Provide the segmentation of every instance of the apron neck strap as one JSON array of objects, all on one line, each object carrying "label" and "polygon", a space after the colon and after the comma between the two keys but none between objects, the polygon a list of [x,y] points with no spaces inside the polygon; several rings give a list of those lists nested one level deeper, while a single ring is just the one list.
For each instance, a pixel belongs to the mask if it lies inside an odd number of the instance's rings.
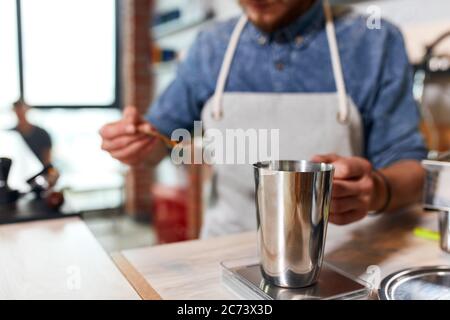
[{"label": "apron neck strap", "polygon": [[222,116],[222,98],[227,80],[228,76],[232,63],[239,41],[241,34],[247,23],[248,19],[246,15],[243,15],[239,20],[231,36],[224,58],[217,82],[215,92],[213,99],[213,118],[216,120],[220,120]]},{"label": "apron neck strap", "polygon": [[[330,5],[328,0],[323,0],[323,9],[325,14],[327,39],[329,44],[332,64],[338,97],[339,105],[339,109],[338,120],[343,123],[347,122],[348,118],[348,105],[346,89],[342,69],[336,37],[332,12]],[[239,20],[234,29],[229,42],[224,58],[217,82],[214,96],[213,97],[213,118],[216,120],[220,120],[222,116],[222,99],[228,76],[239,41],[241,35],[248,21],[247,15],[243,15]]]},{"label": "apron neck strap", "polygon": [[323,7],[325,15],[326,21],[326,30],[328,42],[330,50],[331,59],[333,71],[338,97],[339,109],[338,120],[342,123],[346,123],[348,119],[349,110],[346,89],[342,69],[341,61],[337,42],[335,29],[331,7],[328,0],[323,0]]}]

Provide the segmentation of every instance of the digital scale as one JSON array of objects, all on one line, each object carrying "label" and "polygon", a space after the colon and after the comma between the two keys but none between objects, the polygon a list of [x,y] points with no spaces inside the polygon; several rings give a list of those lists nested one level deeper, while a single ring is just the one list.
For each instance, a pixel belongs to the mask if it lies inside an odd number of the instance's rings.
[{"label": "digital scale", "polygon": [[241,259],[221,262],[222,268],[222,279],[225,286],[241,299],[266,300],[325,300],[338,299],[342,300],[366,298],[370,292],[369,284],[360,279],[351,276],[328,263],[324,262],[319,278],[317,283],[309,287],[292,289],[280,287],[267,283],[262,276],[257,258],[245,258]]}]

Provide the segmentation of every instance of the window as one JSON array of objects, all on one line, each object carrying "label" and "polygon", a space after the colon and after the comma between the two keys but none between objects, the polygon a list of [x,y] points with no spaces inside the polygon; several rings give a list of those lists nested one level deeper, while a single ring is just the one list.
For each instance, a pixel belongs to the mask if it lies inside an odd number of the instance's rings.
[{"label": "window", "polygon": [[35,106],[95,106],[110,106],[114,104],[116,99],[116,11],[115,0],[21,0],[24,97],[28,104]]},{"label": "window", "polygon": [[11,125],[12,117],[7,116],[10,112],[12,103],[20,97],[19,67],[17,29],[16,0],[1,0],[0,3],[0,83],[0,127],[6,127]]},{"label": "window", "polygon": [[[98,130],[105,123],[118,120],[120,116],[118,57],[119,42],[118,7],[120,0],[0,0],[0,129],[9,129],[14,127],[18,121],[10,105],[21,96],[33,107],[27,115],[30,122],[47,130],[53,139],[52,162],[61,174],[57,188],[72,192],[83,192],[107,189],[120,189],[123,183],[121,165],[101,150]],[[20,151],[16,143],[5,145],[0,137],[0,150],[3,156],[12,157]],[[120,197],[114,196],[113,202],[120,201]],[[25,163],[29,163],[28,157],[24,155]],[[35,174],[36,170],[28,167]],[[32,174],[27,171],[24,176]]]},{"label": "window", "polygon": [[[0,0],[0,113],[10,109],[12,102],[23,96],[29,105],[41,107],[105,107],[118,106],[118,49],[117,0]],[[5,121],[9,121],[9,116],[0,120],[0,127],[6,127]],[[21,39],[22,53],[19,52],[19,39]],[[20,87],[21,78],[23,82],[23,93]],[[18,16],[21,22],[19,31]],[[20,4],[19,11],[16,4]]]}]

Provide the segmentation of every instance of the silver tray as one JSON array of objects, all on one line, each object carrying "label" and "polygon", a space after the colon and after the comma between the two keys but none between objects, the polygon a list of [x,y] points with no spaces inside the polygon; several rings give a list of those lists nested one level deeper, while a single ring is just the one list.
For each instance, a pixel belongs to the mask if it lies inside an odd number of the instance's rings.
[{"label": "silver tray", "polygon": [[428,267],[420,267],[407,269],[396,272],[383,279],[380,285],[379,294],[379,298],[383,300],[450,300],[450,267],[446,266],[432,266]]}]

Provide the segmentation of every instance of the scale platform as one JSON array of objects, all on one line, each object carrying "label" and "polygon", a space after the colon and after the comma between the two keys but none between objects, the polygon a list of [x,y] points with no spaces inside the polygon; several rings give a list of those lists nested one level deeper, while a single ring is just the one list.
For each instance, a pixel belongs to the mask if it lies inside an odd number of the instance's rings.
[{"label": "scale platform", "polygon": [[369,285],[361,279],[350,276],[330,264],[324,262],[319,278],[317,283],[309,287],[292,289],[275,286],[267,283],[262,276],[257,258],[245,258],[241,259],[221,262],[222,268],[222,279],[225,286],[241,299],[266,300],[327,300],[338,299],[342,300],[357,299],[362,299],[368,296],[370,292]]}]

